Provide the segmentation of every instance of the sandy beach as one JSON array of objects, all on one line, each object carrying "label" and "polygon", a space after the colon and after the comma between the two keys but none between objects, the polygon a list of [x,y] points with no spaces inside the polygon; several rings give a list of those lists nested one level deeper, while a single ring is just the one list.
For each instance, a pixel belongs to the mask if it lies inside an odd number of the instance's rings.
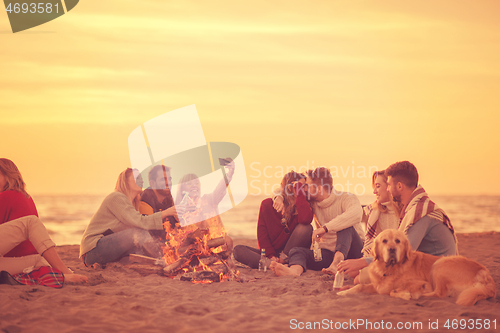
[{"label": "sandy beach", "polygon": [[[5,332],[244,332],[282,332],[313,328],[316,321],[316,329],[328,331],[339,327],[341,331],[385,331],[389,328],[405,327],[412,332],[448,332],[465,324],[467,329],[461,331],[495,332],[500,325],[500,297],[481,301],[471,308],[456,305],[453,298],[425,298],[407,301],[379,295],[356,295],[340,298],[332,289],[333,278],[311,270],[299,277],[275,277],[271,271],[266,273],[246,268],[238,268],[241,274],[249,279],[248,283],[228,282],[208,284],[195,284],[158,275],[154,266],[149,270],[143,265],[110,264],[104,269],[86,268],[78,259],[78,245],[57,247],[62,258],[74,271],[89,276],[89,283],[82,285],[66,285],[59,290],[46,287],[0,285],[0,331]],[[477,234],[458,234],[460,254],[478,261],[489,269],[498,288],[500,284],[500,232]],[[236,239],[235,244],[257,245],[256,240]]]}]

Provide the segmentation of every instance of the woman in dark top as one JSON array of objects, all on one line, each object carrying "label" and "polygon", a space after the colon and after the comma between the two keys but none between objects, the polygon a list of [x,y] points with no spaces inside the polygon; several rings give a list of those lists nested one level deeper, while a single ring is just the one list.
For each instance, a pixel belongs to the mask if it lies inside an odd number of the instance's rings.
[{"label": "woman in dark top", "polygon": [[[306,177],[302,174],[291,171],[285,175],[281,183],[281,194],[284,199],[284,213],[276,211],[273,207],[273,201],[270,197],[262,201],[258,218],[257,235],[259,245],[259,249],[252,248],[247,246],[241,245],[236,246],[233,251],[235,259],[253,268],[257,268],[260,258],[261,249],[265,249],[266,256],[272,260],[285,262],[289,252],[294,247],[310,247],[312,236],[312,225],[313,213],[302,189]],[[283,253],[282,258],[280,259],[280,253]]]}]

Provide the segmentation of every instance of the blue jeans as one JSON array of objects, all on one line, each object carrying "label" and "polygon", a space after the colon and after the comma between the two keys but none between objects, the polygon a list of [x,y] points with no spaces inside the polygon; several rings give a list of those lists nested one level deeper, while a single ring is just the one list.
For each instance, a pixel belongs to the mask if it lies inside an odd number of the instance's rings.
[{"label": "blue jeans", "polygon": [[[275,250],[278,257],[280,252],[282,252],[288,256],[291,249],[297,247],[310,247],[313,229],[311,224],[298,224],[293,231],[284,247]],[[252,268],[257,269],[260,260],[261,254],[261,250],[242,245],[236,245],[233,250],[233,254],[235,259],[240,262],[247,265]]]},{"label": "blue jeans", "polygon": [[[334,252],[326,249],[321,249],[322,257],[322,261],[315,261],[313,251],[307,248],[299,247],[295,247],[289,251],[290,260],[289,261],[289,266],[296,265],[301,265],[305,273],[306,269],[319,270],[329,267],[333,261],[334,257]],[[335,252],[340,251],[344,256],[344,260],[362,258],[361,251],[363,247],[363,243],[354,228],[355,227],[350,227],[337,232],[337,242]]]},{"label": "blue jeans", "polygon": [[161,258],[163,254],[160,244],[152,238],[148,230],[137,228],[131,228],[108,235],[103,237],[97,242],[96,247],[85,254],[84,262],[87,267],[95,263],[102,264],[117,261],[123,257],[133,253],[145,254],[155,258]]}]

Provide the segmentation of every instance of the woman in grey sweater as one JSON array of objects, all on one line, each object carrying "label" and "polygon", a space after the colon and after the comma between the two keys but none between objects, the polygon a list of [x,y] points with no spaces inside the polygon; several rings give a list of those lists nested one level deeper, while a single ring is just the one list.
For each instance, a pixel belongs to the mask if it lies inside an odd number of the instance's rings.
[{"label": "woman in grey sweater", "polygon": [[157,258],[161,258],[163,254],[160,244],[151,237],[149,230],[163,230],[163,219],[168,216],[172,216],[178,221],[177,213],[174,207],[146,216],[140,214],[138,210],[142,188],[142,178],[137,170],[128,168],[119,175],[114,192],[108,195],[92,218],[83,235],[80,248],[80,257],[87,267],[96,263],[101,264],[116,261],[125,256],[132,253],[142,253]]}]

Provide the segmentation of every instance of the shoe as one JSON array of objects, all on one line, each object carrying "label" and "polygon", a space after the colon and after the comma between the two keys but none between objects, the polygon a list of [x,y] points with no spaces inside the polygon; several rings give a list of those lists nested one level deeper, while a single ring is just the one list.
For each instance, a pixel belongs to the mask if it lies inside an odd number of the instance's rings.
[{"label": "shoe", "polygon": [[21,285],[21,283],[20,283],[15,279],[6,271],[1,271],[0,274],[0,284],[17,285]]}]

